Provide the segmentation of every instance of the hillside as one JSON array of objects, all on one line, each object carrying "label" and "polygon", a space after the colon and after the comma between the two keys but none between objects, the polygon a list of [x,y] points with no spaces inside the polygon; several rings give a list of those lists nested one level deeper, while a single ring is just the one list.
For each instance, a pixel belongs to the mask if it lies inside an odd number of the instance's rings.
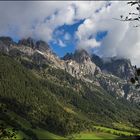
[{"label": "hillside", "polygon": [[[29,71],[21,65],[11,59],[10,57],[1,55],[0,58],[0,65],[1,69],[0,72],[1,74],[0,95],[1,104],[5,106],[10,110],[11,110],[25,118],[27,118],[29,121],[35,125],[45,127],[51,131],[53,131],[57,133],[62,134],[68,133],[66,127],[65,125],[69,125],[71,118],[75,124],[78,119],[77,118],[77,117],[66,111],[63,107],[64,105],[56,98],[52,92],[49,88],[53,87],[53,90],[57,89],[57,85],[50,84],[52,83],[48,81],[41,80],[34,75]],[[60,88],[61,91],[65,90],[67,89]],[[47,85],[49,84],[51,85],[47,87],[44,85]],[[68,131],[72,131],[73,130],[68,130]]]},{"label": "hillside", "polygon": [[[128,130],[133,133],[139,133],[140,125],[140,109],[139,104],[133,103],[117,94],[110,92],[106,88],[105,83],[108,79],[115,82],[119,80],[120,84],[124,83],[117,77],[102,73],[96,65],[90,61],[88,54],[84,52],[82,54],[77,52],[75,53],[74,57],[63,60],[59,60],[56,55],[51,52],[47,44],[47,49],[44,50],[44,42],[34,50],[34,45],[30,46],[31,43],[27,43],[33,40],[25,40],[19,43],[19,49],[13,42],[14,46],[9,50],[1,49],[0,60],[0,108],[2,112],[0,116],[1,123],[8,127],[11,127],[23,132],[26,136],[33,139],[38,138],[34,129],[38,130],[47,131],[60,136],[66,136],[85,131],[93,131],[97,125],[116,129],[120,129],[114,124],[123,124],[138,131]],[[18,119],[12,119],[18,116],[25,119],[25,121],[29,122],[31,127],[19,125]],[[74,65],[81,67],[74,73],[81,72],[75,78],[71,62]],[[0,48],[7,46],[10,48],[5,42],[2,43],[6,45],[1,45]],[[64,65],[64,68],[59,68]]]}]

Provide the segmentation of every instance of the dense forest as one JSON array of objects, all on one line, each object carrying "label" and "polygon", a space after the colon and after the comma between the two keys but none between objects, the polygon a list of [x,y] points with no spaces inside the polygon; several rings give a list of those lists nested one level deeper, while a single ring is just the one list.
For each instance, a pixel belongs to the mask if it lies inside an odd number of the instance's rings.
[{"label": "dense forest", "polygon": [[[37,126],[44,129],[59,135],[66,135],[86,130],[94,130],[94,125],[99,125],[108,127],[113,128],[113,123],[121,122],[125,124],[129,123],[133,125],[138,129],[140,125],[140,109],[139,105],[131,103],[122,98],[118,99],[110,94],[109,94],[102,88],[97,86],[92,83],[87,83],[81,80],[77,80],[65,71],[51,67],[52,66],[47,65],[40,67],[35,63],[29,64],[33,67],[29,67],[28,61],[23,63],[23,59],[17,56],[15,60],[11,57],[4,54],[0,54],[0,106],[1,112],[0,118],[4,123],[8,125],[9,123],[16,129],[22,130],[22,128],[9,116],[7,112],[11,111],[19,115],[27,120],[31,123],[33,128]],[[28,134],[31,132],[26,132],[28,130],[23,130]]]}]

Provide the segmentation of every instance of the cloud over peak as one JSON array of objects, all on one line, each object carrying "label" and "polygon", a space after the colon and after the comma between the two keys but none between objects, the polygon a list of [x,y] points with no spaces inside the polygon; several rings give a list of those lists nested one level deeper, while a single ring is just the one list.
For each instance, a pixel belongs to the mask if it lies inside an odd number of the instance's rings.
[{"label": "cloud over peak", "polygon": [[[123,57],[130,58],[134,64],[140,65],[139,59],[140,57],[140,28],[134,28],[131,26],[135,23],[125,22],[121,22],[113,19],[114,17],[119,18],[121,14],[127,15],[131,10],[134,11],[136,7],[129,7],[125,2],[111,1],[113,2],[101,1],[69,1],[65,2],[57,1],[35,1],[31,2],[23,1],[4,1],[0,1],[0,20],[1,18],[0,27],[0,36],[7,35],[16,36],[20,38],[23,38],[31,36],[38,39],[41,39],[48,42],[53,41],[57,43],[62,47],[66,47],[68,41],[77,41],[77,46],[87,49],[92,48],[96,48],[98,53],[103,56],[118,56]],[[85,21],[78,25],[78,27],[75,31],[73,37],[70,32],[64,33],[54,38],[54,33],[57,28],[66,25],[72,25],[81,20]],[[96,39],[97,32],[103,32],[107,30],[107,35],[100,41]],[[71,39],[75,38],[75,40]]]}]

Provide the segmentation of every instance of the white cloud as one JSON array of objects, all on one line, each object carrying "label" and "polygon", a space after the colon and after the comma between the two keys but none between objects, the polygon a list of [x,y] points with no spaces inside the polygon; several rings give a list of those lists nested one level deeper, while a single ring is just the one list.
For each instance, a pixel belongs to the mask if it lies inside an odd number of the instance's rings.
[{"label": "white cloud", "polygon": [[95,15],[95,11],[98,9],[99,9],[104,6],[105,6],[107,2],[105,1],[84,1],[78,2],[80,1],[78,1],[72,2],[75,4],[76,12],[76,16],[75,14],[77,20],[78,19],[83,19],[88,18],[94,15]]},{"label": "white cloud", "polygon": [[59,39],[58,41],[58,45],[62,47],[66,47],[66,45],[63,41]]},{"label": "white cloud", "polygon": [[[26,37],[31,36],[48,41],[53,40],[53,31],[58,27],[64,25],[70,25],[74,23],[78,20],[85,19],[85,21],[79,26],[77,32],[76,30],[75,36],[78,40],[78,47],[83,47],[88,49],[89,48],[98,47],[98,51],[104,56],[113,56],[118,55],[118,56],[130,58],[134,64],[140,65],[139,56],[140,58],[140,28],[133,28],[129,22],[122,22],[112,19],[114,17],[118,18],[123,13],[125,16],[129,10],[136,10],[133,6],[129,8],[126,2],[122,2],[112,1],[110,6],[106,7],[107,1],[69,1],[65,2],[57,1],[35,1],[31,2],[23,1],[4,1],[0,1],[0,35],[14,34],[20,37]],[[95,40],[96,33],[100,31],[108,31],[107,36],[100,43]],[[59,40],[58,42],[62,47],[66,46],[62,40]],[[64,40],[67,40],[71,37],[67,34],[64,35]],[[98,10],[98,12],[94,12]]]},{"label": "white cloud", "polygon": [[82,40],[78,43],[78,47],[81,48],[85,49],[89,49],[93,48],[98,47],[100,46],[100,42],[97,42],[96,39],[92,38],[94,39],[86,39]]},{"label": "white cloud", "polygon": [[117,56],[129,58],[132,60],[133,64],[136,64],[140,66],[140,60],[139,62],[140,54],[140,28],[134,28],[132,27],[132,23],[128,22],[123,22],[116,20],[113,19],[114,17],[119,18],[121,14],[127,15],[131,10],[133,11],[136,9],[133,9],[134,7],[129,8],[126,2],[112,2],[111,6],[105,7],[104,7],[96,14],[86,19],[84,23],[81,25],[80,25],[76,34],[79,40],[79,44],[81,45],[84,41],[90,40],[89,36],[90,37],[91,36],[95,37],[97,31],[107,31],[108,33],[101,43],[101,46],[103,47],[97,47],[99,48],[98,50],[101,55],[102,53],[102,56]]},{"label": "white cloud", "polygon": [[[35,36],[41,38],[47,41],[51,39],[53,30],[58,26],[64,24],[64,21],[66,18],[63,17],[63,11],[66,15],[67,14],[67,20],[66,23],[69,23],[73,21],[71,20],[73,19],[68,19],[69,15],[72,18],[72,11],[70,7],[69,6],[69,2],[47,1],[36,1],[30,2],[24,1],[10,1],[12,2],[4,1],[6,2],[2,1],[0,3],[0,20],[1,18],[0,27],[0,35],[11,32],[11,27],[16,27],[16,35],[20,36],[21,37],[32,36],[30,35]],[[47,17],[51,17],[50,21],[44,22]],[[58,10],[58,14],[56,16],[55,14]],[[35,24],[35,26],[33,29],[33,24]]]},{"label": "white cloud", "polygon": [[71,39],[71,35],[69,33],[65,33],[64,38],[64,40],[69,41]]}]

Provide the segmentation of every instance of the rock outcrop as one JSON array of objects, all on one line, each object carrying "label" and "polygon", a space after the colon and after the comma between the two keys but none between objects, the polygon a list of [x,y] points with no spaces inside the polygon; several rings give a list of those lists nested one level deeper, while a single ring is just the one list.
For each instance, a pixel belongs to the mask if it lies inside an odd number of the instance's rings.
[{"label": "rock outcrop", "polygon": [[134,89],[132,85],[130,84],[129,80],[134,73],[133,67],[131,64],[130,60],[124,59],[115,58],[111,58],[107,59],[110,61],[105,61],[101,58],[98,56],[94,54],[90,56],[85,50],[81,49],[82,50],[77,50],[73,53],[68,53],[61,59],[55,54],[52,51],[47,43],[41,40],[37,41],[31,38],[23,39],[16,43],[9,37],[0,37],[0,52],[5,53],[15,58],[20,57],[20,59],[26,60],[27,65],[24,60],[24,63],[28,68],[32,68],[32,63],[35,64],[40,67],[44,66],[44,64],[46,64],[56,68],[64,70],[70,74],[74,77],[78,79],[85,80],[83,81],[94,83],[98,86],[100,86],[106,90],[111,95],[116,97],[116,99],[120,98],[124,98],[130,101],[135,102],[140,102],[140,95],[138,91]]}]

